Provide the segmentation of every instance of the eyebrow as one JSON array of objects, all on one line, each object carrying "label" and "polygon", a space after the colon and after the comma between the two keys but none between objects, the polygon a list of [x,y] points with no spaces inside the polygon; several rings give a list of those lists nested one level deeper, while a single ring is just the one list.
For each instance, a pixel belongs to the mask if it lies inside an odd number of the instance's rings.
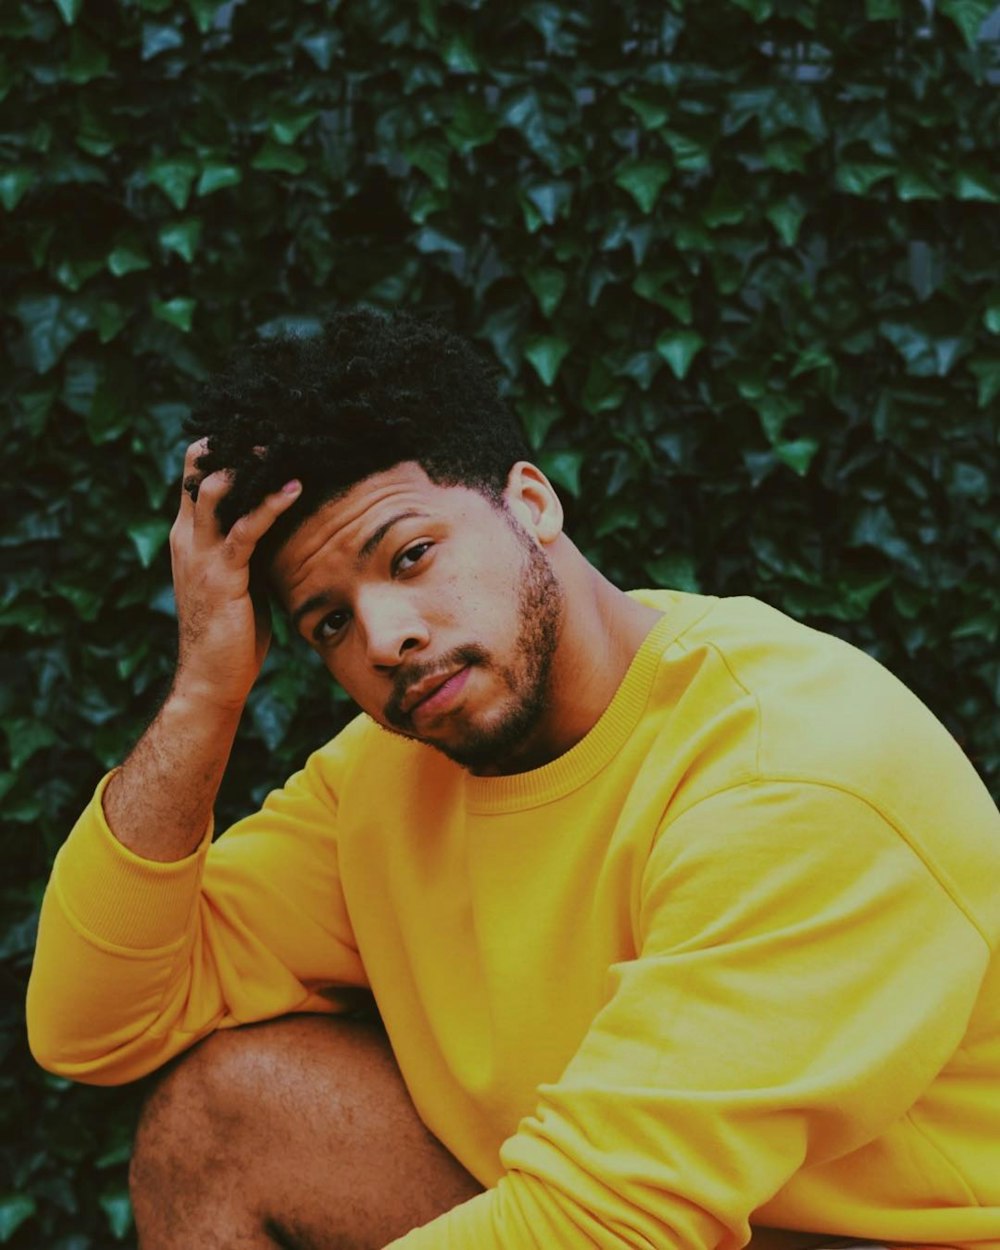
[{"label": "eyebrow", "polygon": [[[419,517],[426,517],[430,514],[416,510],[408,510],[396,514],[376,528],[360,547],[355,558],[355,569],[360,570],[371,559],[379,545],[393,527],[404,520]],[[297,629],[301,620],[310,613],[331,603],[333,598],[328,591],[321,591],[308,599],[296,609],[292,615],[292,626]]]},{"label": "eyebrow", "polygon": [[396,514],[377,528],[359,548],[355,561],[355,568],[359,570],[368,562],[383,539],[396,524],[404,520],[416,517],[428,517],[428,513],[418,510],[408,510]]}]

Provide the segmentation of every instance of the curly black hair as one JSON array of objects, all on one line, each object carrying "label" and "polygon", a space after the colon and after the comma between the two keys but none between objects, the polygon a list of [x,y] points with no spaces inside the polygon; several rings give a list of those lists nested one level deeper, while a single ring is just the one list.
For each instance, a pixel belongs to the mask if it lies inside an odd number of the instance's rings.
[{"label": "curly black hair", "polygon": [[498,390],[495,371],[469,342],[442,327],[404,313],[385,314],[363,308],[333,314],[314,338],[286,334],[238,348],[203,388],[184,427],[190,439],[207,439],[207,449],[196,463],[202,476],[224,468],[232,475],[232,485],[216,509],[222,532],[287,481],[298,477],[303,493],[260,543],[261,555],[271,555],[304,519],[366,477],[405,461],[417,461],[434,483],[474,487],[499,506],[511,466],[530,455],[517,422]]}]

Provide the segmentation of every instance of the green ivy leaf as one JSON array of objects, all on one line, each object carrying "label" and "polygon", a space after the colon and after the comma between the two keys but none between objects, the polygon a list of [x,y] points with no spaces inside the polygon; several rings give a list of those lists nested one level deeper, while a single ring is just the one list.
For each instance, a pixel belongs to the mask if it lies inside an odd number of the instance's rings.
[{"label": "green ivy leaf", "polygon": [[190,264],[193,260],[201,237],[202,223],[200,219],[192,218],[163,225],[159,232],[159,242],[165,253],[175,253]]},{"label": "green ivy leaf", "polygon": [[466,250],[461,243],[456,240],[429,226],[425,226],[413,236],[414,245],[418,251],[425,254],[446,253],[458,256],[464,256]]},{"label": "green ivy leaf", "polygon": [[102,1194],[99,1199],[100,1205],[105,1214],[112,1236],[118,1241],[124,1240],[132,1226],[132,1210],[127,1190],[118,1190],[110,1193]]},{"label": "green ivy leaf", "polygon": [[865,13],[868,21],[899,20],[903,17],[901,0],[865,0]]},{"label": "green ivy leaf", "polygon": [[325,29],[302,39],[301,45],[319,70],[324,73],[329,71],[333,62],[334,54],[340,44],[341,38],[340,33],[332,29]]},{"label": "green ivy leaf", "polygon": [[894,166],[884,162],[858,162],[845,162],[838,165],[835,174],[835,184],[840,191],[859,196],[866,196],[875,184],[894,173]]},{"label": "green ivy leaf", "polygon": [[972,51],[976,49],[979,33],[984,23],[996,9],[993,0],[938,0],[938,10],[957,26],[967,47]]},{"label": "green ivy leaf", "polygon": [[645,129],[656,130],[668,120],[671,114],[671,104],[668,98],[651,92],[644,92],[640,90],[629,90],[621,93],[620,98],[622,103],[633,110],[639,117]]},{"label": "green ivy leaf", "polygon": [[683,289],[679,289],[681,278],[676,268],[658,269],[643,267],[633,281],[631,289],[639,296],[668,310],[679,321],[685,324],[690,324],[693,313],[690,296]]},{"label": "green ivy leaf", "polygon": [[558,406],[550,402],[533,399],[522,399],[517,406],[519,415],[531,448],[536,451],[542,447],[549,431],[563,414]]},{"label": "green ivy leaf", "polygon": [[418,14],[421,27],[430,38],[436,40],[439,35],[439,24],[437,6],[439,0],[418,0]]},{"label": "green ivy leaf", "polygon": [[134,545],[142,567],[149,568],[166,541],[170,530],[170,523],[160,517],[133,523],[128,526],[126,531]]},{"label": "green ivy leaf", "polygon": [[733,5],[748,12],[756,23],[760,23],[770,18],[773,12],[773,0],[732,0]]},{"label": "green ivy leaf", "polygon": [[103,259],[67,258],[58,263],[53,271],[53,276],[68,290],[74,292],[80,290],[87,280],[104,267]]},{"label": "green ivy leaf", "polygon": [[[22,1224],[34,1215],[37,1211],[35,1200],[31,1196],[18,1194],[7,1194],[0,1198],[0,1243],[6,1243]],[[79,12],[79,3],[73,6]],[[61,12],[64,4],[60,3]]]},{"label": "green ivy leaf", "polygon": [[14,303],[12,311],[23,327],[30,362],[37,373],[44,374],[51,369],[80,334],[92,326],[91,312],[85,307],[57,295],[23,297]]},{"label": "green ivy leaf", "polygon": [[957,625],[951,632],[952,639],[961,639],[982,637],[993,647],[1000,636],[1000,617],[994,612],[988,612],[971,617]]},{"label": "green ivy leaf", "polygon": [[542,453],[539,457],[539,466],[555,485],[564,489],[574,498],[580,497],[580,475],[584,460],[584,453],[580,451],[555,451]]},{"label": "green ivy leaf", "polygon": [[23,415],[24,424],[33,438],[39,437],[44,431],[52,405],[58,393],[58,387],[53,384],[41,389],[21,392],[18,396],[18,403]]},{"label": "green ivy leaf", "polygon": [[305,130],[309,127],[319,114],[317,110],[303,110],[296,112],[287,112],[274,115],[269,119],[269,132],[276,142],[283,145],[291,145],[295,143]]},{"label": "green ivy leaf", "polygon": [[422,171],[439,191],[447,190],[449,182],[449,167],[451,151],[447,143],[435,136],[424,136],[404,147],[403,155],[409,163]]},{"label": "green ivy leaf", "polygon": [[82,407],[89,439],[94,446],[100,446],[118,439],[129,427],[133,420],[132,400],[134,388],[127,373],[110,360],[103,374],[92,361],[79,361],[79,372],[75,384],[74,402]]},{"label": "green ivy leaf", "polygon": [[463,156],[483,145],[492,142],[497,132],[498,122],[496,118],[479,99],[464,93],[455,100],[451,123],[445,130],[450,145]]},{"label": "green ivy leaf", "polygon": [[523,321],[521,309],[516,305],[511,304],[497,309],[486,316],[479,329],[478,336],[489,341],[497,359],[501,361],[509,374],[514,377],[520,370],[521,358],[518,341]]},{"label": "green ivy leaf", "polygon": [[152,263],[139,245],[131,241],[119,243],[107,256],[106,264],[109,271],[114,277],[119,278],[124,276],[131,272],[149,269]]},{"label": "green ivy leaf", "polygon": [[83,0],[55,0],[55,4],[66,25],[70,26],[74,25],[82,8],[82,4]]},{"label": "green ivy leaf", "polygon": [[[58,739],[53,729],[43,721],[37,720],[18,719],[4,723],[4,730],[8,740],[10,770],[16,774],[35,753],[56,743]],[[6,1239],[0,1236],[0,1241]]]},{"label": "green ivy leaf", "polygon": [[36,171],[23,166],[16,166],[3,170],[0,174],[0,201],[7,212],[12,212],[37,179]]},{"label": "green ivy leaf", "polygon": [[801,402],[781,393],[766,391],[755,396],[746,395],[757,413],[762,428],[772,446],[777,447],[783,428],[787,421],[801,412]]},{"label": "green ivy leaf", "polygon": [[953,176],[954,192],[959,199],[995,203],[1000,201],[1000,182],[983,164],[960,160]]},{"label": "green ivy leaf", "polygon": [[617,375],[631,378],[644,391],[648,390],[663,364],[663,358],[655,351],[640,351],[631,354],[615,371]]},{"label": "green ivy leaf", "polygon": [[805,206],[800,199],[788,199],[770,204],[766,210],[766,216],[776,230],[785,245],[791,247],[795,245],[802,222],[806,214]]},{"label": "green ivy leaf", "polygon": [[293,709],[266,687],[253,690],[249,702],[249,707],[253,724],[270,751],[276,750],[284,740],[291,722]]},{"label": "green ivy leaf", "polygon": [[670,128],[664,129],[662,133],[670,148],[677,168],[685,172],[700,172],[709,168],[711,163],[712,149],[710,144],[703,139]]},{"label": "green ivy leaf", "polygon": [[814,457],[819,448],[819,443],[815,440],[807,438],[803,438],[787,442],[779,442],[774,449],[776,457],[791,468],[800,476],[804,476],[808,471]]},{"label": "green ivy leaf", "polygon": [[188,7],[194,17],[199,31],[202,35],[207,34],[212,27],[217,13],[226,0],[187,0]]},{"label": "green ivy leaf", "polygon": [[573,192],[572,184],[564,180],[548,180],[542,182],[534,183],[519,189],[518,195],[530,230],[532,229],[529,215],[533,213],[536,222],[554,225],[558,218],[567,216],[570,211]]},{"label": "green ivy leaf", "polygon": [[174,326],[187,334],[191,329],[193,317],[198,301],[190,297],[175,297],[165,301],[154,301],[152,305],[154,316],[166,323]]},{"label": "green ivy leaf", "polygon": [[978,382],[978,405],[981,409],[990,406],[1000,392],[1000,356],[996,357],[979,357],[969,361],[968,366]]},{"label": "green ivy leaf", "polygon": [[78,85],[85,84],[107,72],[110,59],[107,50],[75,28],[70,35],[70,53],[66,68],[66,79]]},{"label": "green ivy leaf", "polygon": [[62,402],[75,414],[85,418],[90,415],[94,401],[102,375],[101,369],[97,361],[89,357],[75,355],[67,361],[63,371]]},{"label": "green ivy leaf", "polygon": [[102,345],[111,341],[116,337],[128,320],[128,314],[122,306],[112,300],[103,300],[98,304],[96,321],[99,338]]},{"label": "green ivy leaf", "polygon": [[677,552],[662,555],[645,561],[644,567],[651,580],[652,588],[669,588],[691,593],[699,593],[701,588],[694,559],[688,552]]},{"label": "green ivy leaf", "polygon": [[885,319],[879,323],[879,332],[894,345],[906,362],[908,374],[919,377],[946,376],[965,349],[965,343],[960,335],[934,333],[915,321]]},{"label": "green ivy leaf", "polygon": [[525,344],[524,356],[530,362],[545,385],[551,387],[570,348],[570,343],[555,334],[532,338]]},{"label": "green ivy leaf", "polygon": [[581,398],[586,410],[595,415],[619,410],[627,393],[625,385],[619,380],[605,361],[598,357],[591,361]]},{"label": "green ivy leaf", "polygon": [[942,189],[937,180],[924,170],[911,164],[906,164],[896,174],[894,181],[896,192],[900,199],[905,201],[938,199],[942,197]]},{"label": "green ivy leaf", "polygon": [[746,204],[726,179],[719,179],[714,187],[708,203],[702,213],[702,219],[709,228],[714,230],[721,226],[738,224],[744,218],[746,211]]},{"label": "green ivy leaf", "polygon": [[460,74],[474,74],[480,70],[480,61],[472,45],[463,33],[454,30],[447,38],[442,48],[442,56],[445,63],[452,72]]},{"label": "green ivy leaf", "polygon": [[198,165],[193,157],[185,156],[159,158],[147,164],[145,172],[149,181],[160,188],[178,210],[183,210],[187,203],[193,183],[198,173]]},{"label": "green ivy leaf", "polygon": [[566,290],[567,280],[565,271],[551,266],[529,267],[524,272],[525,279],[535,297],[544,316],[550,318],[560,302]]},{"label": "green ivy leaf", "polygon": [[299,153],[277,143],[268,137],[251,162],[252,168],[262,171],[278,171],[296,175],[301,174],[307,167],[308,163],[305,157]]},{"label": "green ivy leaf", "polygon": [[407,208],[408,215],[414,223],[420,225],[425,223],[427,218],[433,214],[444,210],[448,207],[449,199],[447,192],[439,190],[435,187],[425,185],[412,187],[412,197]]},{"label": "green ivy leaf", "polygon": [[664,160],[633,160],[622,163],[616,171],[614,181],[633,198],[643,213],[650,213],[658,200],[660,192],[669,180],[671,175],[671,164]]},{"label": "green ivy leaf", "polygon": [[196,194],[200,197],[207,196],[219,190],[240,184],[242,180],[242,173],[239,167],[229,163],[214,161],[205,161],[197,183]]},{"label": "green ivy leaf", "polygon": [[595,527],[595,534],[598,539],[614,534],[621,534],[625,531],[633,531],[641,528],[641,519],[636,505],[623,501],[617,500],[609,503],[602,503]]},{"label": "green ivy leaf", "polygon": [[786,173],[807,173],[807,156],[815,146],[815,142],[810,136],[799,130],[786,132],[770,140],[765,144],[763,156],[766,164],[771,168]]},{"label": "green ivy leaf", "polygon": [[663,357],[678,380],[682,380],[686,376],[695,357],[706,342],[697,331],[685,329],[665,330],[658,338],[655,344],[656,351]]},{"label": "green ivy leaf", "polygon": [[175,49],[183,45],[184,39],[182,32],[176,26],[166,23],[147,22],[142,25],[142,45],[141,56],[143,61],[149,61],[165,52]]}]

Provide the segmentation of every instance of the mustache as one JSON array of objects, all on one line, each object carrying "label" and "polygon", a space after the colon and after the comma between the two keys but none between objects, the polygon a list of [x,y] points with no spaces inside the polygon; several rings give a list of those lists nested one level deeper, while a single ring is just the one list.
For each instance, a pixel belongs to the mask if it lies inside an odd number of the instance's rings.
[{"label": "mustache", "polygon": [[410,725],[410,715],[402,709],[402,704],[408,691],[414,684],[439,675],[449,675],[464,667],[489,664],[489,653],[481,645],[470,643],[455,648],[437,660],[424,663],[412,662],[393,676],[393,689],[383,711],[386,721],[398,728],[404,728]]}]

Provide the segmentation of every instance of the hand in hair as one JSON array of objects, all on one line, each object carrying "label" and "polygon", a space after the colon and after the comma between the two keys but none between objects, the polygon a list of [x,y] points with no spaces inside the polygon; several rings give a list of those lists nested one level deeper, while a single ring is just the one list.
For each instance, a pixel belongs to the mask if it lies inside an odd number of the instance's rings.
[{"label": "hand in hair", "polygon": [[205,450],[204,442],[192,443],[186,454],[180,506],[170,539],[175,596],[179,626],[179,657],[174,689],[201,702],[232,709],[242,708],[258,675],[270,642],[270,619],[266,603],[251,596],[250,559],[260,539],[297,498],[301,487],[296,480],[267,495],[223,534],[217,516],[217,506],[230,487],[230,475],[223,469],[201,477],[195,463]]}]

